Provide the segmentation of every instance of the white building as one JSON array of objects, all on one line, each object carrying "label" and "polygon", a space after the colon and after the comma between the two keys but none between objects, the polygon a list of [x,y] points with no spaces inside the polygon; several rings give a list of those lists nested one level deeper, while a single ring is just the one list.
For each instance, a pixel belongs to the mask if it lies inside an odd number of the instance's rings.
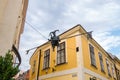
[{"label": "white building", "polygon": [[0,57],[1,55],[4,56],[6,52],[8,52],[9,49],[12,53],[13,51],[14,60],[15,62],[16,57],[18,57],[19,63],[20,65],[21,59],[18,51],[19,47],[20,34],[23,32],[25,20],[26,12],[28,4],[28,0],[0,0]]}]

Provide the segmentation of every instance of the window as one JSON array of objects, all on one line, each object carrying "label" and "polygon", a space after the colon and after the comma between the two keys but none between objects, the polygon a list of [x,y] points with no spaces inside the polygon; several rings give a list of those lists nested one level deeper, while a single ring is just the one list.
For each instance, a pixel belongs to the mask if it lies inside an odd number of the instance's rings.
[{"label": "window", "polygon": [[76,52],[79,52],[79,47],[76,47]]},{"label": "window", "polygon": [[96,68],[96,63],[94,51],[94,47],[90,44],[89,43],[90,55],[91,61],[91,65],[95,66]]},{"label": "window", "polygon": [[101,70],[102,71],[104,72],[104,67],[102,55],[101,53],[98,53],[100,62]]},{"label": "window", "polygon": [[110,66],[108,60],[106,58],[106,62],[108,73],[108,75],[111,76],[110,70]]},{"label": "window", "polygon": [[116,72],[117,80],[120,80],[120,72],[118,68],[116,68]]},{"label": "window", "polygon": [[115,65],[111,64],[112,68],[112,74],[115,79],[115,71],[114,66]]},{"label": "window", "polygon": [[43,69],[45,69],[49,68],[49,64],[50,56],[50,49],[49,49],[45,51],[44,54],[44,60]]},{"label": "window", "polygon": [[61,42],[57,48],[57,64],[61,64],[66,62],[65,47],[65,42],[62,42],[62,44]]}]

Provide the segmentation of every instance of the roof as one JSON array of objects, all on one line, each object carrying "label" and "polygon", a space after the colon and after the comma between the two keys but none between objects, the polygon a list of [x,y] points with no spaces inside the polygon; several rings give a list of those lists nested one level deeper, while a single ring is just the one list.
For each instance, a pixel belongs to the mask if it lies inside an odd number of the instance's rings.
[{"label": "roof", "polygon": [[[57,36],[61,36],[70,31],[79,26],[79,27],[83,27],[79,24],[77,24],[77,25],[64,32]],[[49,43],[51,41],[49,41],[45,42],[45,43],[41,45],[36,47],[36,49],[31,57],[34,55],[37,49]],[[83,29],[86,31],[84,28]],[[30,57],[30,59],[31,59],[31,58]]]},{"label": "roof", "polygon": [[[77,25],[64,32],[57,36],[59,36],[59,37],[72,30],[76,28],[79,29],[81,29],[84,33],[88,32],[79,24],[77,24]],[[100,47],[106,54],[106,56],[107,54],[109,58],[112,59],[113,59],[111,55],[106,51],[104,51],[106,50],[102,47],[101,46],[93,37],[92,40],[96,45],[98,47]],[[37,48],[31,57],[34,55],[37,49],[49,43],[51,41],[47,41],[47,42],[37,47]],[[78,27],[80,28],[77,28]],[[31,59],[31,58],[30,57],[30,59]]]}]

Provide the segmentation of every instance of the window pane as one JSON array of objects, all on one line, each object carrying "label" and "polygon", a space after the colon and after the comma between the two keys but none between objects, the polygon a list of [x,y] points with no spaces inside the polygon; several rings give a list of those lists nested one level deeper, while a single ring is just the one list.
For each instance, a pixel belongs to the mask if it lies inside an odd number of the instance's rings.
[{"label": "window pane", "polygon": [[61,56],[65,56],[64,50],[61,51]]},{"label": "window pane", "polygon": [[60,46],[59,47],[58,45],[57,50],[60,50]]},{"label": "window pane", "polygon": [[106,58],[106,62],[108,73],[108,75],[111,76],[110,70],[110,66],[108,60]]},{"label": "window pane", "polygon": [[57,49],[57,64],[60,64],[65,62],[65,42],[61,43],[60,43],[59,47]]},{"label": "window pane", "polygon": [[62,58],[61,56],[61,63],[64,63],[65,61],[64,55]]},{"label": "window pane", "polygon": [[43,69],[50,67],[49,66],[49,61],[50,53],[50,49],[49,49],[45,51],[44,56],[44,60]]},{"label": "window pane", "polygon": [[101,71],[104,71],[104,68],[102,55],[99,51],[98,55],[99,53],[99,58],[101,69]]},{"label": "window pane", "polygon": [[60,58],[57,58],[57,64],[60,64]]},{"label": "window pane", "polygon": [[94,51],[94,47],[90,44],[89,43],[90,54],[91,60],[91,64],[95,66],[96,66],[96,63]]},{"label": "window pane", "polygon": [[60,57],[60,52],[58,52],[57,57]]},{"label": "window pane", "polygon": [[61,44],[61,49],[64,49],[65,47],[64,43]]}]

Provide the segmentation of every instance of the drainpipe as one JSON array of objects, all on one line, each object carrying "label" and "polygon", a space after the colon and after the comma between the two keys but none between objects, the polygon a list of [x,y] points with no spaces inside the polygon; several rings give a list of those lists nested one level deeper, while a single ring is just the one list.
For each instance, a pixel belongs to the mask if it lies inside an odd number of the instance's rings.
[{"label": "drainpipe", "polygon": [[39,75],[40,67],[41,55],[41,49],[39,52],[38,64],[38,68],[37,75],[37,80],[39,80]]},{"label": "drainpipe", "polygon": [[18,58],[19,62],[17,66],[19,67],[21,63],[21,57],[19,51],[18,53],[18,49],[14,46],[16,45],[12,45],[12,50]]}]

